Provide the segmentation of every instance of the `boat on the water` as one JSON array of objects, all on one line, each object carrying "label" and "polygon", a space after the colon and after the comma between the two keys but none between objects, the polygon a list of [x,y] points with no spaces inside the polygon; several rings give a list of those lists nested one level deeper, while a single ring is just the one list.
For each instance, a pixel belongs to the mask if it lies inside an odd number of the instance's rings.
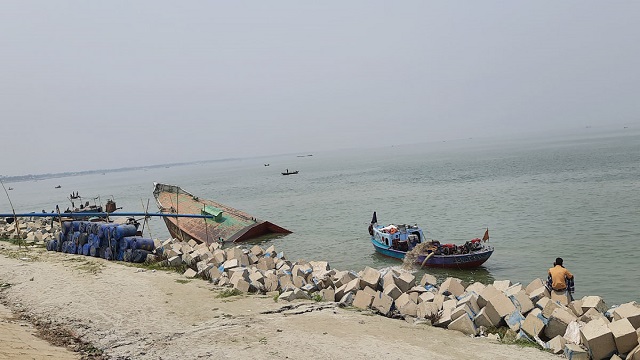
[{"label": "boat on the water", "polygon": [[270,222],[259,219],[234,208],[209,200],[201,199],[177,186],[158,183],[154,183],[154,196],[160,212],[164,214],[172,214],[177,213],[211,215],[213,218],[180,218],[168,216],[163,217],[168,230],[172,237],[185,241],[194,240],[199,243],[210,244],[214,242],[240,242],[271,234],[290,234],[290,231]]},{"label": "boat on the water", "polygon": [[61,188],[61,185],[58,185],[54,187],[57,189]]},{"label": "boat on the water", "polygon": [[381,225],[377,224],[376,212],[374,212],[371,224],[369,226],[369,233],[371,237],[371,241],[376,251],[380,254],[398,259],[404,259],[408,253],[412,255],[415,263],[425,267],[448,268],[469,268],[478,267],[488,260],[494,251],[493,247],[486,244],[489,239],[488,228],[482,239],[478,238],[467,241],[462,245],[448,244],[443,244],[439,241],[426,239],[422,229],[417,225],[397,224]]},{"label": "boat on the water", "polygon": [[292,171],[291,172],[287,169],[286,168],[286,172],[283,172],[280,174],[285,175],[289,175],[298,174],[299,172],[298,170]]}]

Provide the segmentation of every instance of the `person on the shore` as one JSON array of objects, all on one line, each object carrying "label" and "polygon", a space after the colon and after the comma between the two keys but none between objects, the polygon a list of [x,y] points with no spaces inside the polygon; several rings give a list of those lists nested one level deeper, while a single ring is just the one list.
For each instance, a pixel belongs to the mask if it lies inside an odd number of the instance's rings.
[{"label": "person on the shore", "polygon": [[568,301],[572,301],[573,299],[572,293],[575,291],[574,286],[574,277],[563,265],[563,259],[559,257],[554,261],[554,266],[548,270],[548,277],[546,287],[550,292],[554,291],[562,295],[566,294]]}]

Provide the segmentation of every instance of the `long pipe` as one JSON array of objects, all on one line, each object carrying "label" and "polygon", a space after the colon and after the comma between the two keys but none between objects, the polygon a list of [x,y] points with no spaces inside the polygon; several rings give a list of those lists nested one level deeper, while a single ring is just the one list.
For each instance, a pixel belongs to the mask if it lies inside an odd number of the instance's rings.
[{"label": "long pipe", "polygon": [[66,213],[62,213],[59,215],[56,213],[39,213],[35,212],[31,213],[14,214],[10,213],[6,214],[0,214],[0,217],[56,217],[60,216],[65,217],[95,217],[118,216],[128,216],[132,217],[134,216],[165,217],[173,217],[196,218],[214,219],[214,215],[185,214],[156,213],[132,212],[128,212],[124,213],[120,212],[115,213],[97,212],[84,212]]}]

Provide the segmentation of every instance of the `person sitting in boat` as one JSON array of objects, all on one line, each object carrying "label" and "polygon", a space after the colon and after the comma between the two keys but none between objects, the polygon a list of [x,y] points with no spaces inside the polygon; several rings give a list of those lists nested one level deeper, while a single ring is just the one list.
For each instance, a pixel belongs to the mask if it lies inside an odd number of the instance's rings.
[{"label": "person sitting in boat", "polygon": [[556,292],[556,294],[568,297],[565,305],[574,300],[572,294],[575,290],[574,285],[574,277],[563,265],[563,258],[558,257],[554,263],[554,266],[548,270],[548,277],[546,285],[547,290]]}]

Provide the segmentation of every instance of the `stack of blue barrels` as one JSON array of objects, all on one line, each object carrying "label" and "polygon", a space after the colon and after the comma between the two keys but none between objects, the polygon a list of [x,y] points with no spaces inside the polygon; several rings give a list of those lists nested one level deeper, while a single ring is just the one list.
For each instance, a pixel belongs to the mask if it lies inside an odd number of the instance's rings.
[{"label": "stack of blue barrels", "polygon": [[63,223],[62,229],[57,239],[48,242],[46,246],[48,250],[88,256],[99,257],[109,260],[113,260],[142,263],[147,260],[147,255],[152,253],[154,249],[153,239],[136,236],[137,230],[137,225],[127,224],[117,224],[102,222],[76,221],[68,221]]}]

